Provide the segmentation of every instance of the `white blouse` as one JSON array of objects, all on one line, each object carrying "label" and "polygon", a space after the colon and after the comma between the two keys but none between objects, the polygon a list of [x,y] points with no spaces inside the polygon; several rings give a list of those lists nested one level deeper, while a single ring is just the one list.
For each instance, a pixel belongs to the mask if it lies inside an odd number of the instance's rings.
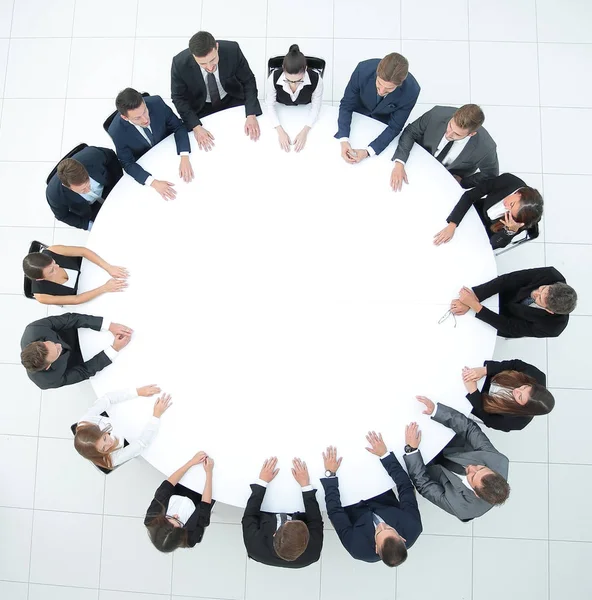
[{"label": "white blouse", "polygon": [[167,516],[172,516],[176,514],[183,525],[186,525],[188,520],[195,511],[196,507],[192,500],[184,496],[174,495],[170,497],[170,498],[166,513]]}]

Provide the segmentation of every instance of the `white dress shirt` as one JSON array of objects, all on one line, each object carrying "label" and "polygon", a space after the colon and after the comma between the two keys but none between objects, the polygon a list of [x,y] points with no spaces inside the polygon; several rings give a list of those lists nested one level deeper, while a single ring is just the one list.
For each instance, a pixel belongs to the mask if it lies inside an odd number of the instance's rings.
[{"label": "white dress shirt", "polygon": [[[218,89],[220,97],[220,101],[226,97],[227,93],[222,86],[220,80],[219,69],[219,65],[216,65],[216,69],[213,73]],[[206,102],[211,104],[211,99],[207,79],[208,73],[200,64],[200,69],[203,77],[206,88]]]},{"label": "white dress shirt", "polygon": [[[454,141],[452,146],[446,157],[442,161],[443,166],[448,166],[455,160],[456,160],[467,144],[470,140],[472,136],[468,136],[460,140]],[[450,140],[447,140],[444,134],[434,154],[436,158]],[[394,162],[399,162],[405,165],[405,161],[397,158]]]},{"label": "white dress shirt", "polygon": [[[267,81],[266,86],[266,106],[268,110],[268,117],[273,128],[280,126],[276,110],[277,103],[276,94],[276,86],[274,83],[274,72],[272,72]],[[312,128],[318,117],[322,105],[323,85],[323,80],[319,73],[317,86],[312,94],[309,113],[307,118],[306,125]],[[286,79],[284,71],[278,78],[277,85],[280,85],[285,92],[289,94],[292,101],[296,100],[305,86],[312,85],[310,78],[309,72],[305,71],[303,79],[297,86],[295,91],[292,91],[289,83]]]},{"label": "white dress shirt", "polygon": [[115,450],[110,454],[113,467],[120,465],[129,460],[139,455],[144,449],[150,445],[157,433],[160,423],[160,419],[152,415],[141,434],[137,440],[131,441],[124,449],[123,444],[124,436],[120,433],[118,434],[117,430],[110,418],[101,416],[101,412],[108,412],[112,405],[126,401],[131,399],[137,397],[137,390],[133,388],[108,393],[98,399],[87,411],[78,423],[89,422],[97,425],[102,429],[109,425],[112,427],[110,434],[118,439],[119,444]]},{"label": "white dress shirt", "polygon": [[178,519],[184,527],[196,508],[192,500],[184,496],[174,495],[170,497],[166,513],[167,516],[171,516],[178,515]]},{"label": "white dress shirt", "polygon": [[[112,362],[116,359],[118,355],[118,351],[114,350],[111,344],[104,350],[105,353]],[[103,319],[100,331],[108,331],[111,325],[111,321],[104,318]]]}]

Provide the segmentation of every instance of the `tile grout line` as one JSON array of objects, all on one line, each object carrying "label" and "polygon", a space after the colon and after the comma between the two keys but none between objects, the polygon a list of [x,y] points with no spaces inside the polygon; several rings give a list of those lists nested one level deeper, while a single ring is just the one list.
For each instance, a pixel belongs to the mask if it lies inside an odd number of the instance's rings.
[{"label": "tile grout line", "polygon": [[12,36],[12,30],[14,22],[14,16],[16,4],[16,0],[14,0],[12,8],[10,29],[9,33],[7,53],[6,61],[6,65],[4,71],[4,83],[2,89],[2,96],[0,106],[0,124],[1,126],[5,101],[6,99],[6,89],[8,78],[8,68],[10,56],[10,51]]}]

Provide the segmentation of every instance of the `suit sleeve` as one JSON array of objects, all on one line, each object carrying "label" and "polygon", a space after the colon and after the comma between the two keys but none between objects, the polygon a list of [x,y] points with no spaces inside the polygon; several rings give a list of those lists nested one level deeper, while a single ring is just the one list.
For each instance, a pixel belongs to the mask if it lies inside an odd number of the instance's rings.
[{"label": "suit sleeve", "polygon": [[540,278],[543,274],[555,272],[558,275],[556,281],[565,281],[555,269],[547,267],[538,267],[540,268],[529,269],[508,273],[497,277],[485,283],[472,288],[479,300],[481,301],[494,295],[510,290],[516,290],[532,283],[536,278]]},{"label": "suit sleeve", "polygon": [[140,166],[137,162],[130,147],[123,142],[119,143],[117,139],[113,139],[116,147],[117,156],[125,172],[142,185],[144,185],[147,179],[151,174]]},{"label": "suit sleeve", "polygon": [[317,541],[317,545],[321,546],[323,538],[323,522],[322,517],[316,496],[316,490],[311,490],[302,493],[305,508],[305,512],[307,520],[307,525],[311,538]]},{"label": "suit sleeve", "polygon": [[52,179],[49,184],[46,189],[46,199],[56,219],[72,227],[79,228],[79,229],[88,230],[89,219],[70,211],[68,203],[63,203],[52,197],[50,187],[51,189]]},{"label": "suit sleeve", "polygon": [[383,466],[387,471],[389,475],[393,480],[396,486],[401,510],[414,516],[417,520],[421,520],[418,505],[413,486],[409,477],[400,464],[395,456],[392,452],[381,461]]},{"label": "suit sleeve", "polygon": [[353,536],[353,526],[349,517],[343,508],[341,503],[337,476],[330,478],[322,478],[321,481],[325,491],[325,501],[329,518],[334,527],[339,538],[345,548],[351,553],[352,540]]},{"label": "suit sleeve", "polygon": [[251,484],[251,496],[250,496],[245,509],[241,523],[242,523],[243,534],[245,541],[249,538],[254,536],[259,532],[260,526],[260,519],[261,505],[265,495],[266,488],[257,484]]},{"label": "suit sleeve", "polygon": [[410,153],[414,144],[421,141],[430,122],[433,113],[433,109],[424,114],[418,119],[407,126],[404,130],[399,140],[397,148],[391,160],[397,159],[405,163],[408,159]]},{"label": "suit sleeve", "polygon": [[338,118],[338,131],[334,137],[338,139],[345,137],[349,137],[351,128],[352,113],[359,104],[360,89],[359,78],[359,64],[352,74],[344,93],[344,95],[340,103]]},{"label": "suit sleeve", "polygon": [[192,547],[196,544],[201,542],[206,528],[210,523],[210,519],[212,507],[212,503],[209,503],[201,501],[198,505],[185,525],[189,533],[189,546]]},{"label": "suit sleeve", "polygon": [[417,100],[418,93],[409,100],[397,108],[391,115],[387,127],[374,141],[369,144],[374,150],[377,155],[381,153],[394,139],[402,130]]},{"label": "suit sleeve", "polygon": [[246,116],[254,115],[258,116],[262,114],[261,107],[258,98],[258,92],[255,77],[244,55],[237,44],[237,56],[236,79],[242,84],[245,96],[245,112]]},{"label": "suit sleeve", "polygon": [[38,320],[30,324],[29,327],[41,326],[42,327],[47,327],[57,332],[65,329],[78,328],[89,328],[98,331],[100,330],[103,322],[103,317],[99,317],[80,313],[65,313],[61,315],[47,317]]},{"label": "suit sleeve", "polygon": [[499,166],[497,154],[495,146],[491,150],[477,165],[479,171],[469,176],[463,178],[460,183],[461,187],[466,188],[464,189],[472,188],[489,179],[496,178],[499,174]]},{"label": "suit sleeve", "polygon": [[494,178],[495,179],[489,179],[481,183],[472,189],[463,194],[446,220],[449,223],[459,224],[474,203],[498,188],[498,180]]},{"label": "suit sleeve", "polygon": [[122,176],[122,168],[117,158],[116,154],[113,150],[106,148],[97,148],[102,151],[104,158],[103,164],[107,174],[107,180],[104,186],[112,189]]},{"label": "suit sleeve", "polygon": [[467,444],[471,447],[473,451],[485,451],[498,452],[476,423],[458,411],[445,405],[438,403],[437,410],[432,419],[451,429],[456,433],[464,437]]},{"label": "suit sleeve", "polygon": [[187,84],[181,75],[178,67],[174,59],[171,68],[171,98],[180,116],[188,130],[191,130],[198,125],[202,125],[200,120],[196,111],[192,109],[189,99],[189,92]]},{"label": "suit sleeve", "polygon": [[488,324],[496,329],[499,335],[516,338],[523,337],[545,338],[549,337],[549,333],[546,329],[535,322],[531,322],[517,317],[509,317],[495,312],[483,306],[479,312],[475,315],[476,318]]},{"label": "suit sleeve", "polygon": [[182,152],[191,152],[191,150],[188,133],[181,120],[176,116],[168,105],[162,100],[163,108],[166,115],[166,128],[169,133],[174,132],[175,141],[178,155]]},{"label": "suit sleeve", "polygon": [[144,525],[148,526],[154,518],[162,513],[163,509],[166,510],[171,497],[174,494],[175,488],[168,480],[164,480],[157,490],[153,499],[146,513],[144,521]]},{"label": "suit sleeve", "polygon": [[[89,360],[80,365],[71,368],[65,371],[60,381],[48,387],[55,388],[70,385],[84,381],[95,375],[95,374],[111,364],[111,360],[103,350]],[[37,384],[44,389],[49,389],[41,384]]]}]

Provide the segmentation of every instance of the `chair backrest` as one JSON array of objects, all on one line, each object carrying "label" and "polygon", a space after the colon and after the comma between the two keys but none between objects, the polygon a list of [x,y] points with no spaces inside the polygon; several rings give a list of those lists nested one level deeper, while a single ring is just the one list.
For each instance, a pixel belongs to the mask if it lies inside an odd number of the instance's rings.
[{"label": "chair backrest", "polygon": [[[103,128],[106,133],[110,133],[108,131],[111,124],[113,120],[118,113],[116,109],[114,112],[110,114],[104,122],[103,124]],[[151,95],[147,92],[142,92],[142,97],[148,97]]]},{"label": "chair backrest", "polygon": [[58,165],[63,159],[70,158],[88,146],[86,143],[81,143],[67,153],[56,165],[53,169],[48,176],[46,180],[46,184],[49,184],[50,181],[57,172]]},{"label": "chair backrest", "polygon": [[[25,276],[24,277],[24,283],[23,288],[25,297],[30,299],[34,299],[32,291],[32,280]],[[41,252],[49,246],[35,240],[31,242],[28,253]]]},{"label": "chair backrest", "polygon": [[[317,71],[322,78],[323,78],[326,66],[326,61],[317,57],[306,56],[307,64],[308,67]],[[277,56],[269,59],[268,62],[268,78],[272,71],[278,68],[282,68],[284,56]]]},{"label": "chair backrest", "polygon": [[[507,246],[498,249],[494,251],[494,256],[499,256],[529,241],[538,237],[538,226],[536,226],[528,230],[521,232],[514,236],[511,242]],[[536,228],[536,232],[532,230]]]}]

